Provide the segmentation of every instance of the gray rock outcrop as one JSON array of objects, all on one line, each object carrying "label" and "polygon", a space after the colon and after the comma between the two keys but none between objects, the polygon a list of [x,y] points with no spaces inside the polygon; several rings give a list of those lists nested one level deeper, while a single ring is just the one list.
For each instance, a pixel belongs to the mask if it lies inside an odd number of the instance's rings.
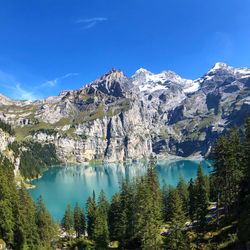
[{"label": "gray rock outcrop", "polygon": [[130,78],[126,77],[121,71],[113,69],[98,79],[78,90],[64,91],[58,96],[32,102],[28,101],[14,101],[0,95],[0,118],[14,125],[18,137],[24,140],[29,138],[42,142],[55,143],[58,155],[63,161],[80,162],[100,160],[110,162],[147,158],[154,153],[158,158],[203,156],[208,153],[216,138],[233,126],[241,126],[250,114],[250,69],[244,68],[234,68],[222,63],[218,63],[201,78],[194,80],[187,80],[170,71],[164,71],[158,74],[154,74],[144,69],[140,69]]}]

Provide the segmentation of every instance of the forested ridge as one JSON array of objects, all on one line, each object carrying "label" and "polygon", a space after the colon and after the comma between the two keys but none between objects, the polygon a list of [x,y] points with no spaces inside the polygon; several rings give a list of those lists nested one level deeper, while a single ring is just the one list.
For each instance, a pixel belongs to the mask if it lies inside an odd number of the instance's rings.
[{"label": "forested ridge", "polygon": [[10,125],[2,120],[0,118],[0,129],[1,129],[5,132],[6,132],[12,136],[15,135],[15,132],[11,126],[12,125]]},{"label": "forested ridge", "polygon": [[10,249],[24,250],[25,249],[50,249],[52,240],[56,238],[56,227],[41,198],[40,198],[35,205],[28,192],[23,186],[17,187],[14,178],[12,163],[6,158],[0,154],[0,238],[2,238]]},{"label": "forested ridge", "polygon": [[198,166],[197,177],[186,183],[181,176],[177,187],[171,187],[166,183],[161,189],[155,170],[155,159],[150,160],[147,172],[144,176],[129,182],[125,180],[121,185],[119,192],[113,196],[109,203],[103,191],[96,197],[95,192],[88,200],[85,208],[81,208],[77,203],[73,209],[69,205],[62,220],[60,233],[62,237],[58,238],[59,232],[40,198],[35,205],[24,187],[17,187],[14,181],[13,166],[7,159],[1,156],[0,167],[0,236],[12,249],[52,249],[56,247],[68,249],[107,249],[111,248],[128,249],[236,249],[247,249],[250,241],[250,135],[250,119],[248,119],[244,129],[240,132],[236,129],[232,130],[227,134],[219,138],[212,151],[211,158],[213,165],[210,177],[204,176],[202,166]]},{"label": "forested ridge", "polygon": [[57,156],[56,151],[54,144],[42,144],[38,142],[34,141],[30,140],[32,141],[17,142],[13,142],[13,143],[9,145],[9,147],[14,153],[15,157],[20,157],[20,167],[19,165],[20,174],[26,179],[32,179],[37,178],[50,166],[60,163],[60,162]]}]

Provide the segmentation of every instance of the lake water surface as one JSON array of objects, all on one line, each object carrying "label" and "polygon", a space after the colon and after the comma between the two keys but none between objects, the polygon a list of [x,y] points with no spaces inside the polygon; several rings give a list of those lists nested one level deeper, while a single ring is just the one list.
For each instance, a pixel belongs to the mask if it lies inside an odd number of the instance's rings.
[{"label": "lake water surface", "polygon": [[[118,191],[121,181],[125,178],[131,179],[143,175],[146,170],[146,164],[141,162],[130,164],[109,164],[94,166],[78,165],[58,166],[50,168],[40,179],[32,181],[36,188],[28,190],[34,200],[37,200],[40,195],[42,196],[46,206],[56,221],[60,221],[64,213],[67,204],[69,204],[73,207],[77,201],[78,203],[85,208],[85,204],[87,199],[92,193],[94,189],[97,197],[101,190],[104,190],[106,196],[110,199],[114,193]],[[161,186],[165,183],[175,186],[177,183],[180,176],[183,176],[186,181],[196,177],[196,173],[199,161],[183,160],[176,161],[159,161],[156,168]],[[211,170],[209,162],[205,161],[202,161],[203,170],[205,174],[209,174]]]}]

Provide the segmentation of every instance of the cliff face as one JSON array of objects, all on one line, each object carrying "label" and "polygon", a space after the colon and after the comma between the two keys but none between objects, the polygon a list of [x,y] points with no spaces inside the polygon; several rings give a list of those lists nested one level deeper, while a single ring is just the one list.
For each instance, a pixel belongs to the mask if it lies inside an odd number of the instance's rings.
[{"label": "cliff face", "polygon": [[94,160],[102,160],[111,162],[147,158],[152,153],[161,158],[167,158],[171,156],[178,156],[185,157],[206,154],[217,137],[231,127],[243,124],[246,117],[250,115],[250,69],[242,68],[234,68],[222,63],[218,63],[202,77],[194,81],[184,79],[170,71],[165,71],[159,74],[155,74],[143,69],[138,70],[132,77],[128,78],[121,72],[114,69],[81,89],[73,91],[63,91],[59,96],[33,102],[15,101],[0,96],[0,118],[14,125],[18,140],[34,139],[40,142],[50,142],[55,144],[58,156],[64,161],[79,162]]},{"label": "cliff face", "polygon": [[76,126],[74,129],[74,135],[61,135],[59,131],[49,136],[45,131],[39,131],[34,133],[33,138],[38,141],[43,142],[50,142],[55,143],[59,157],[64,160],[81,162],[93,160],[102,160],[115,162],[116,161],[123,161],[129,159],[139,159],[143,157],[148,157],[152,151],[152,146],[149,127],[148,127],[140,113],[138,106],[134,106],[126,112],[119,112],[119,114],[111,116],[106,116],[102,118],[98,118]]},{"label": "cliff face", "polygon": [[7,148],[9,144],[11,144],[14,140],[14,138],[7,133],[5,132],[1,129],[0,130],[0,139],[1,137],[0,142],[1,140],[0,147],[0,153],[4,152]]},{"label": "cliff face", "polygon": [[0,128],[0,156],[3,155],[9,159],[7,160],[9,160],[13,163],[14,167],[14,172],[15,176],[17,176],[19,172],[20,157],[14,157],[14,152],[10,149],[7,147],[15,141],[15,137],[11,135],[7,132]]}]

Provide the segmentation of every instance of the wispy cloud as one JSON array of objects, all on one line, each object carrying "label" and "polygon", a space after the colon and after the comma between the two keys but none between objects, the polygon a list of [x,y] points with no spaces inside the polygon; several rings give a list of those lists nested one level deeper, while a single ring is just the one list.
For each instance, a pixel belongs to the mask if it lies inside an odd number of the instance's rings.
[{"label": "wispy cloud", "polygon": [[5,88],[8,92],[9,93],[8,97],[10,97],[14,99],[21,100],[35,100],[41,98],[38,95],[34,94],[34,92],[26,90],[22,87],[20,83],[15,83],[17,84],[1,84],[1,86]]},{"label": "wispy cloud", "polygon": [[22,88],[21,83],[19,83],[13,75],[7,73],[0,70],[0,83],[2,87],[6,89],[9,94],[11,98],[18,99],[29,100],[33,100],[38,99],[38,96],[36,95],[31,91],[25,90],[26,89]]},{"label": "wispy cloud", "polygon": [[46,91],[48,87],[52,87],[56,86],[59,82],[67,78],[79,75],[78,73],[69,73],[59,77],[54,78],[56,79],[46,81],[40,84],[33,85],[32,90],[30,90],[22,86],[26,86],[27,85],[23,84],[16,80],[15,76],[12,75],[7,73],[0,70],[0,85],[4,88],[7,95],[12,98],[20,100],[33,100],[40,99],[44,96],[41,95],[42,91]]},{"label": "wispy cloud", "polygon": [[12,87],[12,91],[13,90],[15,95],[15,99],[30,100],[35,100],[40,98],[32,92],[30,91],[28,91],[22,88],[20,83],[19,83],[14,87]]},{"label": "wispy cloud", "polygon": [[71,77],[79,75],[78,73],[69,73],[64,75],[51,80],[49,80],[40,85],[39,88],[47,86],[53,87],[57,85],[60,81],[65,79]]},{"label": "wispy cloud", "polygon": [[92,18],[80,19],[76,21],[76,23],[82,25],[81,28],[84,29],[89,29],[93,27],[97,24],[101,22],[107,21],[108,19],[104,17],[94,17]]}]

